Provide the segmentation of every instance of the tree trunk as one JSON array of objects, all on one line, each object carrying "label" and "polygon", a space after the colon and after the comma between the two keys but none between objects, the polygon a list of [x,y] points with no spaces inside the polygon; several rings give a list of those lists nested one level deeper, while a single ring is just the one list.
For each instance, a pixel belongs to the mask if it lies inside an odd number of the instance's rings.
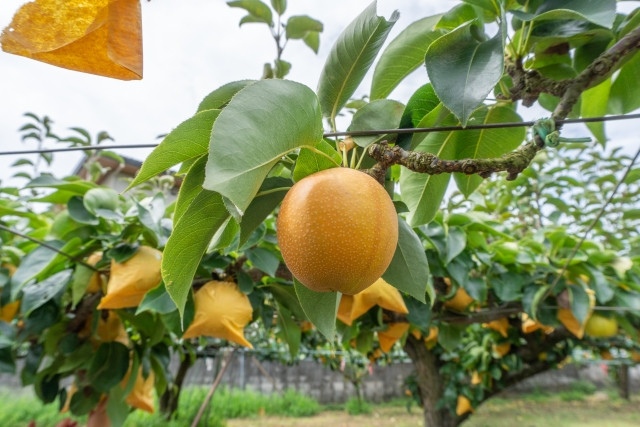
[{"label": "tree trunk", "polygon": [[444,385],[441,377],[439,373],[438,359],[432,352],[427,349],[422,341],[415,339],[412,335],[408,335],[404,349],[412,360],[417,372],[417,379],[420,399],[423,406],[425,427],[456,427],[463,419],[450,412],[447,408],[436,409],[436,405],[442,396],[444,391]]},{"label": "tree trunk", "polygon": [[629,373],[629,365],[623,364],[618,366],[618,376],[617,380],[619,392],[620,397],[630,401]]},{"label": "tree trunk", "polygon": [[180,364],[173,383],[169,385],[161,397],[159,402],[160,412],[165,420],[170,420],[178,408],[180,394],[187,371],[192,366],[193,362],[188,352],[186,352],[184,358]]}]

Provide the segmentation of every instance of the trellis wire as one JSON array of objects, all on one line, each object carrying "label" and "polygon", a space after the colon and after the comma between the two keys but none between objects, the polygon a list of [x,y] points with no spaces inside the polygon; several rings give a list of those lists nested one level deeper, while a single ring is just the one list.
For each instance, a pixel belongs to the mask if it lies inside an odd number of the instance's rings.
[{"label": "trellis wire", "polygon": [[[408,134],[437,132],[491,129],[525,127],[529,127],[534,125],[536,121],[493,123],[463,126],[451,126],[419,128],[382,129],[357,131],[327,132],[322,135],[326,138],[330,137],[353,136],[371,136],[389,134]],[[152,143],[148,144],[117,145],[101,146],[86,146],[76,147],[54,148],[35,150],[26,150],[6,151],[0,152],[0,156],[11,155],[38,154],[60,152],[89,151],[94,150],[98,151],[120,149],[155,148],[160,143]],[[568,124],[601,122],[634,119],[640,119],[640,113],[635,114],[617,115],[560,120],[555,122],[557,126]]]}]

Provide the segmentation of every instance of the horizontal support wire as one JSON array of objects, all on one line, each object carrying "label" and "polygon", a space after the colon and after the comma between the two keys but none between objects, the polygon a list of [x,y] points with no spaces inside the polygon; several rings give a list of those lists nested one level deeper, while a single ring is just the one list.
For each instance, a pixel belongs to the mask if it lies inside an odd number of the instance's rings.
[{"label": "horizontal support wire", "polygon": [[[418,128],[384,129],[355,131],[333,132],[324,133],[322,137],[361,136],[371,136],[389,134],[407,134],[441,132],[506,128],[529,127],[534,125],[537,121],[526,121],[524,122],[516,122],[494,123],[463,126],[450,126],[440,127]],[[156,148],[160,143],[155,143],[151,144],[114,145],[102,146],[88,146],[57,148],[53,148],[34,150],[0,151],[0,156],[64,152],[87,151],[95,150],[99,151],[119,149]],[[636,114],[616,115],[596,117],[559,120],[555,122],[558,127],[566,124],[587,123],[612,121],[634,119],[640,119],[640,113]]]}]

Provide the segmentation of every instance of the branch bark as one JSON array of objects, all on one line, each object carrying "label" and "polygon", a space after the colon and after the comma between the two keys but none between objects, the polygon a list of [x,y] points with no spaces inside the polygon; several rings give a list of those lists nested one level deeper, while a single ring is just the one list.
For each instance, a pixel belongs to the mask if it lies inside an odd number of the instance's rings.
[{"label": "branch bark", "polygon": [[[468,175],[477,174],[486,179],[493,173],[507,171],[507,180],[514,180],[531,163],[538,151],[544,149],[544,142],[536,134],[532,140],[528,141],[517,149],[498,158],[478,159],[444,160],[431,153],[408,151],[396,146],[390,147],[387,142],[372,145],[368,152],[378,163],[367,172],[382,183],[387,169],[394,164],[402,165],[415,172],[424,173],[431,175],[456,172]],[[561,98],[551,117],[556,122],[558,128],[562,126],[558,122],[566,118],[584,91],[596,85],[608,77],[623,63],[640,50],[640,26],[627,34],[614,45],[593,61],[586,69],[573,79],[566,80],[551,89],[548,82],[538,79],[538,84],[543,85],[542,91],[547,90]]]}]

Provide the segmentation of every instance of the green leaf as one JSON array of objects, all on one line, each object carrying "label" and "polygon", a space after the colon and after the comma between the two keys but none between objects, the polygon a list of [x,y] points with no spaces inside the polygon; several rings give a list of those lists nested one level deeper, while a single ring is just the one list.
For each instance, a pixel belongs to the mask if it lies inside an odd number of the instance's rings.
[{"label": "green leaf", "polygon": [[279,177],[270,177],[265,180],[260,188],[259,192],[248,207],[243,217],[242,223],[240,225],[239,247],[243,246],[248,240],[253,232],[269,215],[284,198],[288,189],[292,186],[292,182],[288,179]]},{"label": "green leaf", "polygon": [[[580,117],[595,117],[604,116],[607,111],[607,105],[611,88],[611,79],[609,78],[597,85],[583,92],[581,96],[581,102]],[[596,122],[594,123],[586,123],[587,127],[598,141],[604,146],[606,143],[606,137],[604,129],[604,122]]]},{"label": "green leaf", "polygon": [[393,39],[382,53],[375,67],[370,91],[372,100],[386,98],[400,82],[420,66],[424,61],[426,52],[432,42],[444,34],[444,30],[433,30],[441,15],[434,15],[419,20],[412,23]]},{"label": "green leaf", "polygon": [[213,236],[220,226],[225,222],[229,215],[225,207],[220,194],[214,192],[203,190],[194,199],[180,219],[175,225],[172,233],[167,242],[162,259],[162,275],[167,291],[178,308],[181,317],[184,313],[184,309],[194,276],[201,259]]},{"label": "green leaf", "polygon": [[459,227],[450,227],[447,232],[446,239],[446,256],[443,264],[448,264],[465,249],[466,245],[466,235],[464,231]]},{"label": "green leaf", "polygon": [[280,331],[276,333],[277,336],[288,344],[291,360],[294,360],[299,350],[301,341],[301,330],[297,323],[292,319],[291,314],[287,309],[279,304],[277,304],[277,309],[278,313],[277,320],[277,325]]},{"label": "green leaf", "polygon": [[113,220],[117,220],[122,217],[117,211],[119,199],[119,194],[114,190],[110,188],[95,188],[88,191],[85,194],[83,198],[83,203],[86,209],[92,214],[98,217],[102,217]]},{"label": "green leaf", "polygon": [[[411,226],[426,224],[433,220],[439,208],[449,183],[450,174],[430,175],[414,172],[402,167],[400,177],[400,192],[403,200],[409,209],[408,221]],[[433,132],[421,136],[417,139],[414,135],[414,141],[419,141],[413,150],[432,153],[443,159],[451,159],[454,155],[454,143],[455,137],[453,132]],[[442,104],[431,112],[419,123],[418,127],[429,127],[435,124],[445,126],[458,124],[450,113],[441,123],[434,119],[443,109]]]},{"label": "green leaf", "polygon": [[390,284],[400,290],[407,293],[419,301],[425,303],[425,291],[429,294],[430,299],[433,303],[435,295],[432,285],[429,281],[429,266],[423,246],[419,238],[410,226],[400,217],[398,219],[399,231],[398,244],[391,262],[389,266],[383,275],[382,278]]},{"label": "green leaf", "polygon": [[462,339],[465,328],[465,325],[457,325],[445,323],[441,323],[438,328],[438,343],[448,352],[452,352],[458,346]]},{"label": "green leaf", "polygon": [[270,276],[275,277],[276,272],[280,263],[278,257],[270,251],[266,249],[262,248],[254,248],[246,251],[245,252],[246,257],[251,261],[253,265]]},{"label": "green leaf", "polygon": [[274,10],[280,15],[281,15],[286,11],[287,5],[287,0],[271,0],[271,5]]},{"label": "green leaf", "polygon": [[[394,129],[398,128],[405,108],[403,104],[397,101],[384,99],[379,99],[367,104],[356,112],[348,129],[350,131],[372,130],[379,129]],[[375,142],[385,139],[390,139],[391,135],[381,134],[383,135],[361,136],[354,136],[353,139],[356,144],[361,147],[366,147]]]},{"label": "green leaf", "polygon": [[590,303],[589,298],[587,293],[581,286],[573,285],[569,285],[567,288],[569,292],[570,303],[571,305],[571,310],[575,318],[582,324],[586,319],[589,314],[590,310]]},{"label": "green leaf", "polygon": [[93,387],[102,392],[107,392],[121,381],[124,377],[129,367],[129,348],[120,342],[110,342],[108,343],[102,343],[96,352],[91,362],[88,372],[89,378]]},{"label": "green leaf", "polygon": [[[407,103],[400,122],[400,128],[413,128],[417,126],[426,115],[440,105],[440,101],[436,95],[431,84],[427,83],[416,90]],[[410,141],[412,136],[409,134],[404,135],[399,135],[396,144],[403,146],[403,148],[409,148],[401,141],[406,140]]]},{"label": "green leaf", "polygon": [[197,113],[207,110],[221,110],[226,106],[235,94],[247,86],[256,82],[255,80],[241,80],[228,83],[211,92],[202,100],[197,109]]},{"label": "green leaf", "polygon": [[273,25],[272,13],[270,8],[266,4],[259,0],[239,0],[235,1],[230,1],[226,3],[231,7],[241,8],[247,11],[253,18],[258,19],[272,27]]},{"label": "green leaf", "polygon": [[615,293],[605,275],[598,269],[589,265],[585,265],[586,269],[588,270],[588,274],[590,278],[589,284],[595,291],[596,297],[598,302],[602,304],[606,304],[614,297]]},{"label": "green leaf", "polygon": [[432,43],[426,53],[425,62],[430,80],[436,93],[445,106],[459,118],[464,126],[476,108],[481,105],[487,95],[491,92],[502,76],[504,59],[503,54],[503,39],[505,35],[501,29],[492,39],[480,42],[474,36],[472,28],[473,21],[459,27],[444,35]]},{"label": "green leaf", "polygon": [[79,416],[88,414],[93,409],[94,409],[100,400],[102,394],[93,387],[87,387],[86,392],[84,389],[79,393],[75,393],[71,397],[69,406],[70,412],[74,415]]},{"label": "green leaf", "polygon": [[475,8],[468,4],[463,3],[455,6],[443,14],[435,27],[437,29],[441,29],[452,30],[467,22],[478,18],[478,14]]},{"label": "green leaf", "polygon": [[509,272],[490,278],[491,286],[500,300],[505,302],[516,301],[522,297],[522,289],[524,285],[524,277],[520,274]]},{"label": "green leaf", "polygon": [[156,312],[162,314],[167,314],[176,310],[176,304],[175,304],[166,290],[164,283],[160,283],[158,286],[147,292],[136,310],[136,315],[146,311]]},{"label": "green leaf", "polygon": [[[17,270],[11,278],[11,300],[15,301],[22,286],[37,275],[51,263],[58,253],[46,247],[39,246],[23,258]],[[59,249],[64,246],[64,242],[56,240],[45,242],[50,246]]]},{"label": "green leaf", "polygon": [[512,13],[523,21],[564,20],[586,20],[603,27],[610,28],[614,22],[616,10],[616,0],[546,0],[533,15],[518,11],[512,11]]},{"label": "green leaf", "polygon": [[339,112],[353,94],[361,82],[383,44],[389,32],[399,16],[396,10],[388,21],[382,17],[376,16],[377,2],[373,1],[342,33],[332,48],[321,74],[317,91],[323,115],[333,121]]},{"label": "green leaf", "polygon": [[[125,400],[126,395],[121,387],[113,387],[110,391],[108,401],[107,399],[106,411],[111,427],[122,427],[129,414],[129,406]],[[137,371],[132,368],[132,373]],[[136,378],[133,374],[131,378]]]},{"label": "green leaf", "polygon": [[99,219],[86,208],[83,201],[83,198],[79,196],[74,196],[69,199],[67,204],[67,208],[70,218],[76,222],[81,224],[94,225],[99,225]]},{"label": "green leaf", "polygon": [[67,286],[71,278],[72,270],[68,269],[55,274],[40,282],[26,285],[22,289],[23,293],[21,306],[20,309],[23,314],[28,315],[34,310],[40,307],[50,300],[59,300]]},{"label": "green leaf", "polygon": [[462,283],[465,290],[473,299],[482,303],[486,302],[487,296],[487,285],[485,281],[482,277],[470,277]]},{"label": "green leaf", "polygon": [[303,42],[317,54],[319,49],[320,38],[318,32],[308,32],[303,39]]},{"label": "green leaf", "polygon": [[318,33],[323,31],[323,23],[305,15],[300,15],[298,16],[291,16],[288,20],[286,26],[286,39],[302,39],[310,32]]},{"label": "green leaf", "polygon": [[304,312],[311,323],[315,325],[319,332],[323,334],[329,341],[335,340],[335,327],[337,312],[341,294],[337,292],[316,292],[307,288],[294,278],[294,287],[300,303]]},{"label": "green leaf", "polygon": [[[210,149],[203,188],[218,192],[232,201],[240,211],[244,212],[258,191],[263,181],[271,169],[284,155],[302,146],[315,146],[322,138],[323,129],[319,105],[316,96],[308,87],[291,81],[277,80],[262,80],[241,90],[222,111],[216,121],[211,134]],[[238,124],[240,120],[241,130]]]},{"label": "green leaf", "polygon": [[207,152],[212,127],[221,111],[214,109],[200,111],[190,118],[183,122],[166,136],[160,144],[149,154],[135,178],[125,191],[150,179],[180,163],[201,156]]},{"label": "green leaf", "polygon": [[409,312],[406,316],[407,320],[413,325],[418,327],[424,331],[428,331],[431,321],[432,314],[430,305],[425,304],[412,297],[406,295],[402,295],[406,306]]},{"label": "green leaf", "polygon": [[83,195],[90,189],[98,187],[96,184],[78,179],[74,180],[70,178],[66,180],[61,180],[49,175],[41,175],[28,183],[24,188],[54,188],[75,193],[79,195]]},{"label": "green leaf", "polygon": [[173,220],[176,224],[186,211],[196,196],[202,192],[202,186],[205,176],[205,168],[207,160],[207,155],[202,155],[190,167],[180,187],[179,193],[175,205]]},{"label": "green leaf", "polygon": [[285,307],[297,318],[301,320],[306,320],[307,318],[298,300],[294,286],[273,282],[266,286],[266,287],[272,294],[279,304]]},{"label": "green leaf", "polygon": [[611,87],[609,98],[608,113],[613,114],[626,114],[640,108],[640,85],[637,84],[640,79],[640,54],[636,53],[620,70]]},{"label": "green leaf", "polygon": [[[454,132],[455,159],[498,158],[508,152],[515,150],[524,140],[526,133],[525,128],[500,128],[496,129],[468,130],[463,132]],[[483,124],[513,122],[522,122],[521,118],[513,109],[506,107],[494,107],[492,108],[483,108],[474,113],[470,121],[476,124]],[[468,175],[456,173],[454,178],[461,193],[467,198],[484,180],[476,175]]]},{"label": "green leaf", "polygon": [[296,182],[311,174],[327,169],[340,166],[342,159],[341,155],[326,140],[321,140],[315,148],[326,155],[319,154],[317,151],[313,151],[305,148],[301,149],[298,157],[296,160],[295,167],[293,171],[293,180]]},{"label": "green leaf", "polygon": [[72,305],[75,307],[85,294],[94,271],[88,268],[81,264],[77,264],[72,278]]},{"label": "green leaf", "polygon": [[[41,281],[50,276],[52,272],[58,272],[68,261],[68,257],[58,252],[56,252],[54,257],[50,261],[40,272],[34,276],[35,280]],[[82,249],[82,240],[78,237],[74,237],[66,242],[60,249],[60,251],[72,256],[76,256]]]},{"label": "green leaf", "polygon": [[134,256],[138,251],[140,246],[139,243],[130,244],[126,243],[119,243],[114,247],[108,250],[106,254],[107,258],[111,259],[118,263],[123,263]]}]

